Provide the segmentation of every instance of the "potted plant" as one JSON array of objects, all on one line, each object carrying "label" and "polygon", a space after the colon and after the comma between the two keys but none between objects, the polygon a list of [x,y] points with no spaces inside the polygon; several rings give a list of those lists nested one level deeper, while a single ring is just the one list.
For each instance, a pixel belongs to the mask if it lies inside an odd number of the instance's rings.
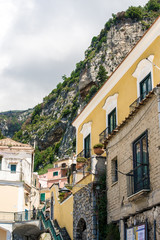
[{"label": "potted plant", "polygon": [[96,155],[100,155],[104,153],[103,144],[99,143],[97,144],[96,144],[93,146],[94,152]]},{"label": "potted plant", "polygon": [[77,160],[77,169],[80,169],[81,168],[86,164],[87,160],[86,158],[82,157],[78,157]]}]

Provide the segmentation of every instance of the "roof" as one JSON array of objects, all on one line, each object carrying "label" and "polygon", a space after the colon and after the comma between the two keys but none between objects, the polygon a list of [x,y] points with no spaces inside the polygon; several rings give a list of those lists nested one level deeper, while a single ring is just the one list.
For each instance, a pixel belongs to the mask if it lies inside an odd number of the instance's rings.
[{"label": "roof", "polygon": [[15,148],[20,148],[25,149],[23,148],[28,149],[32,149],[33,151],[33,147],[32,146],[28,144],[24,144],[13,140],[10,138],[3,138],[5,139],[1,139],[0,142],[0,148],[3,147],[11,148],[15,147],[13,148],[17,147]]},{"label": "roof", "polygon": [[[93,110],[95,107],[95,101],[97,106],[100,102],[106,95],[110,90],[110,88],[113,88],[113,84],[117,84],[116,79],[120,80],[120,79],[126,72],[142,54],[147,48],[155,39],[156,37],[160,35],[159,33],[160,31],[160,16],[159,16],[150,27],[144,34],[142,37],[136,44],[122,61],[113,72],[104,84],[98,91],[85,107],[80,113],[74,120],[72,123],[73,126],[78,127],[86,118]],[[81,116],[82,120],[80,122],[80,118]],[[136,51],[138,52],[136,54],[135,50]]]},{"label": "roof", "polygon": [[146,97],[140,102],[138,106],[136,106],[134,110],[130,112],[130,113],[121,124],[120,124],[113,130],[111,134],[108,135],[104,142],[105,145],[107,145],[110,139],[119,132],[121,128],[125,126],[126,123],[128,123],[128,121],[132,120],[134,115],[143,107],[143,105],[147,103],[150,98],[154,95],[154,92],[157,87],[160,87],[160,84],[158,84],[153,90],[148,93],[148,95],[146,95]]}]

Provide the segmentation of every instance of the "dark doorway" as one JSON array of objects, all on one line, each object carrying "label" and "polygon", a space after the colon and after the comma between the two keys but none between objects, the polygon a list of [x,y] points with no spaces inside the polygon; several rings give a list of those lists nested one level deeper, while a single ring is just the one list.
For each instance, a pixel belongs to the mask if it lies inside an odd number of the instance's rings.
[{"label": "dark doorway", "polygon": [[81,218],[78,223],[76,233],[76,240],[87,240],[87,232],[86,223],[84,219],[82,218]]}]

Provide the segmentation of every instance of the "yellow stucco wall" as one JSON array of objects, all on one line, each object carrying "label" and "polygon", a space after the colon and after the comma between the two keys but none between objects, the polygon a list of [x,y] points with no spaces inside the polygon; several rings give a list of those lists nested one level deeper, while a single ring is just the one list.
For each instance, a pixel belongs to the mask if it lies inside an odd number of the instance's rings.
[{"label": "yellow stucco wall", "polygon": [[73,238],[73,195],[72,195],[64,201],[61,204],[58,200],[58,190],[59,190],[57,185],[53,185],[51,189],[51,195],[53,191],[54,199],[54,203],[55,201],[54,208],[54,219],[56,219],[57,220],[60,227],[64,227],[66,228],[68,233],[72,240]]},{"label": "yellow stucco wall", "polygon": [[[59,202],[58,197],[59,194],[58,191],[59,190],[57,185],[53,185],[50,190],[52,196],[52,192],[53,192],[54,200],[54,220],[55,218],[60,226],[61,227],[65,227],[67,230],[72,240],[73,238],[73,195],[72,195],[61,203]],[[85,177],[80,181],[73,187],[72,192],[73,194],[80,190],[83,187],[89,183],[93,182],[94,178],[95,177],[91,174],[89,174],[89,175]]]},{"label": "yellow stucco wall", "polygon": [[7,236],[7,232],[4,230],[0,228],[0,240],[6,240]]},{"label": "yellow stucco wall", "polygon": [[74,186],[72,190],[73,195],[74,194],[82,188],[92,182],[93,182],[95,177],[93,176],[95,175],[90,174],[89,175],[85,177],[75,185]]},{"label": "yellow stucco wall", "polygon": [[[83,124],[88,122],[92,122],[91,129],[91,149],[93,145],[99,142],[99,135],[106,127],[106,112],[103,108],[104,105],[106,100],[109,96],[113,96],[116,93],[118,93],[117,106],[117,112],[118,124],[119,124],[128,116],[129,112],[129,107],[137,98],[137,79],[132,76],[139,62],[144,59],[151,55],[154,55],[154,59],[153,62],[158,66],[160,66],[160,37],[157,37],[156,39],[148,48],[138,59],[123,76],[118,82],[111,90],[103,99],[99,104],[95,103],[95,107],[94,109],[89,115],[80,125],[78,129],[77,136],[78,134],[77,145],[77,154],[83,150],[83,136],[80,132],[82,129]],[[155,87],[160,81],[160,70],[153,66],[153,87]],[[81,115],[77,116],[80,120],[81,116]],[[92,154],[93,154],[93,150],[92,149]],[[91,101],[94,101],[94,97],[93,100]]]},{"label": "yellow stucco wall", "polygon": [[4,197],[1,197],[0,200],[0,212],[17,212],[18,210],[18,194],[19,188],[15,186],[8,186],[0,185],[0,195]]}]

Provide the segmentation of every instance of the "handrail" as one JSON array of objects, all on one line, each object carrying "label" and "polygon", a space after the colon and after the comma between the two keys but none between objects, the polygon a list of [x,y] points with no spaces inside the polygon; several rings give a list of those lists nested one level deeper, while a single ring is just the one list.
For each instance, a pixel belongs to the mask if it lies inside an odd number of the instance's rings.
[{"label": "handrail", "polygon": [[25,210],[27,211],[15,212],[4,212],[0,211],[0,220],[5,220],[9,221],[18,222],[28,221],[37,220],[38,218],[38,211],[40,210]]},{"label": "handrail", "polygon": [[149,91],[150,92],[147,91],[142,94],[129,106],[130,112],[134,110],[135,108],[139,106],[139,104],[143,101],[141,100],[145,99],[145,97],[151,92]]},{"label": "handrail", "polygon": [[47,229],[49,229],[50,232],[53,238],[53,239],[58,240],[63,240],[62,235],[61,237],[61,233],[56,233],[56,232],[55,228],[50,219],[51,218],[46,219],[43,212],[41,210],[40,212],[39,210],[38,215],[41,219],[44,227]]},{"label": "handrail", "polygon": [[90,158],[91,156],[91,149],[84,149],[77,155],[77,159],[79,157]]},{"label": "handrail", "polygon": [[148,190],[150,189],[149,174],[149,166],[146,162],[146,164],[141,164],[137,166],[132,170],[126,174],[127,180],[127,195],[130,196],[133,194],[138,192],[142,190]]},{"label": "handrail", "polygon": [[110,127],[108,127],[99,134],[99,142],[102,143],[103,143],[108,136],[108,135],[112,133],[117,126],[117,124],[112,131],[111,131]]}]

